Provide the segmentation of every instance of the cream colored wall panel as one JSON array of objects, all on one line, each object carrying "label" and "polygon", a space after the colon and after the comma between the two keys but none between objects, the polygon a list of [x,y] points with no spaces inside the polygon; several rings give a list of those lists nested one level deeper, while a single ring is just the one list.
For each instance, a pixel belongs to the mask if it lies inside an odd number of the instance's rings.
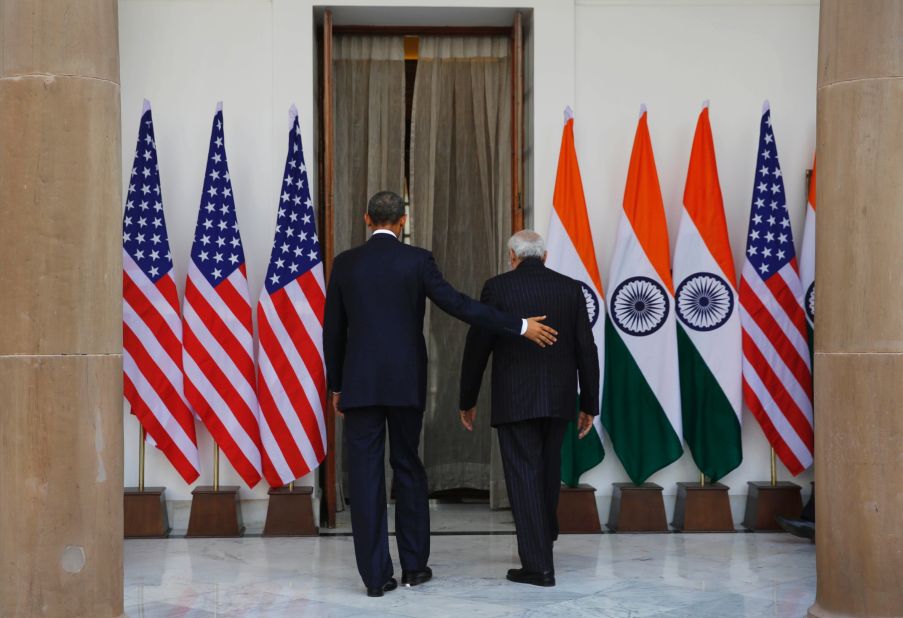
[{"label": "cream colored wall panel", "polygon": [[0,335],[0,354],[121,353],[121,218],[118,85],[108,81],[50,76],[0,80],[0,167],[3,177],[0,187],[0,314],[4,320]]},{"label": "cream colored wall panel", "polygon": [[836,83],[819,89],[817,219],[816,350],[823,352],[903,352],[903,184],[903,78]]},{"label": "cream colored wall panel", "polygon": [[[817,603],[812,615],[825,618],[836,616],[888,617],[900,615],[903,599],[900,577],[903,567],[903,494],[899,486],[903,474],[903,416],[900,412],[900,403],[903,399],[903,354],[816,354],[816,456],[817,568],[818,572]],[[896,321],[903,321],[903,307],[898,305]]]},{"label": "cream colored wall panel", "polygon": [[820,87],[843,81],[903,76],[903,3],[898,0],[845,0],[838,2],[822,2],[819,38],[819,46],[824,52],[819,59],[818,81]]},{"label": "cream colored wall panel", "polygon": [[119,82],[119,56],[117,52],[117,0],[3,0],[0,4],[0,77],[33,74],[73,75]]},{"label": "cream colored wall panel", "polygon": [[123,590],[122,557],[123,512],[122,483],[122,428],[121,415],[122,381],[120,356],[34,356],[0,357],[0,484],[3,494],[0,505],[0,554],[3,558],[0,583],[0,615],[64,617],[79,616],[105,617],[121,615]]}]

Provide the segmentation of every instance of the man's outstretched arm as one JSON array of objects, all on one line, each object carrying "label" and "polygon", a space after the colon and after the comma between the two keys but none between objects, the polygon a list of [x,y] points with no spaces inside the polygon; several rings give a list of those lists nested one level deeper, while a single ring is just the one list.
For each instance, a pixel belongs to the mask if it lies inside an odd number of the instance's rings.
[{"label": "man's outstretched arm", "polygon": [[541,323],[545,316],[521,319],[483,304],[458,291],[445,280],[431,255],[424,262],[422,273],[422,280],[428,297],[445,312],[469,324],[489,330],[497,334],[523,335],[542,347],[554,344],[558,332]]}]

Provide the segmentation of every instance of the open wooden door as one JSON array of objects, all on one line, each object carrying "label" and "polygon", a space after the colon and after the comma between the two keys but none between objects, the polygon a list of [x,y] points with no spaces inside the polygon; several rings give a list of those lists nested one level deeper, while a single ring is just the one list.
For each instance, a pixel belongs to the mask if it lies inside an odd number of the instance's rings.
[{"label": "open wooden door", "polygon": [[[511,226],[513,232],[523,230],[525,223],[524,183],[525,161],[524,145],[525,141],[524,110],[525,91],[523,14],[515,12],[511,28],[487,27],[457,28],[453,27],[377,26],[340,26],[334,29],[332,12],[325,10],[323,18],[320,45],[320,141],[319,191],[321,239],[323,244],[326,279],[330,277],[336,246],[334,235],[335,195],[335,101],[333,50],[334,34],[368,34],[376,36],[388,34],[405,35],[510,35],[511,75],[511,184]],[[336,428],[336,414],[330,399],[327,403],[326,420],[328,455],[318,471],[321,490],[320,519],[322,527],[335,528],[338,491]]]},{"label": "open wooden door", "polygon": [[[326,281],[330,278],[334,254],[334,135],[333,74],[333,28],[331,11],[326,10],[324,14],[321,47],[322,51],[321,80],[321,157],[320,192],[322,208],[321,231],[323,241]],[[326,461],[320,468],[321,495],[320,508],[320,525],[329,528],[336,528],[336,500],[337,492],[335,426],[336,415],[330,398],[328,397],[326,415],[327,445]]]}]

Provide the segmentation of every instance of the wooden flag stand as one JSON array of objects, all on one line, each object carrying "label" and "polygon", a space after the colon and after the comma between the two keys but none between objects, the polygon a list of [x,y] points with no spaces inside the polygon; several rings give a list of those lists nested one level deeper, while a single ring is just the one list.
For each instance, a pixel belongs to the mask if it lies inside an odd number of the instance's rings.
[{"label": "wooden flag stand", "polygon": [[557,511],[557,516],[559,527],[559,532],[563,534],[584,534],[601,533],[601,525],[595,495],[595,488],[587,484],[580,484],[576,487],[561,486]]},{"label": "wooden flag stand", "polygon": [[124,487],[124,538],[167,538],[171,530],[169,525],[166,507],[164,487],[145,487],[145,448],[146,438],[144,426],[140,427],[139,465],[138,487]]},{"label": "wooden flag stand", "polygon": [[613,483],[613,492],[608,521],[606,525],[612,532],[623,533],[660,533],[669,531],[662,494],[662,487],[654,483],[645,483],[639,486],[629,482]]},{"label": "wooden flag stand", "polygon": [[318,535],[318,529],[314,521],[313,504],[312,498],[313,488],[309,486],[296,487],[293,482],[287,486],[270,488],[269,493],[269,500],[265,525],[262,537],[306,537]]},{"label": "wooden flag stand", "polygon": [[239,486],[219,486],[219,446],[214,444],[214,477],[213,486],[199,486],[192,491],[192,502],[187,533],[185,537],[238,537],[243,536],[245,529],[243,525],[239,500]]},{"label": "wooden flag stand", "polygon": [[671,524],[674,529],[681,532],[735,532],[728,491],[728,487],[720,483],[707,483],[704,473],[700,472],[700,482],[677,482],[678,489],[673,519]]},{"label": "wooden flag stand", "polygon": [[802,510],[801,487],[793,482],[777,482],[777,475],[776,454],[772,447],[771,452],[771,482],[752,481],[748,482],[749,487],[744,520],[741,524],[749,530],[757,532],[766,531],[777,531],[781,530],[775,519],[777,515],[793,518],[798,517]]}]

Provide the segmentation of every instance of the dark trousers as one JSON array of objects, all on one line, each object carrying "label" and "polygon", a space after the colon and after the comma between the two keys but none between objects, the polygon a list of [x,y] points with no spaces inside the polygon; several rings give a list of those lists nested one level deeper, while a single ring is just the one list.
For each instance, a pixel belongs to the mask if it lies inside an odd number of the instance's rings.
[{"label": "dark trousers", "polygon": [[552,546],[558,535],[557,507],[560,489],[561,459],[561,448],[568,421],[555,418],[540,418],[499,425],[497,430],[507,489],[516,528],[519,555],[523,568],[532,572],[545,572],[553,570]]},{"label": "dark trousers", "polygon": [[350,507],[356,562],[364,584],[368,587],[381,587],[394,573],[388,542],[386,488],[384,465],[385,435],[388,426],[390,446],[390,462],[394,475],[396,507],[396,536],[402,569],[406,571],[426,568],[430,548],[427,476],[418,453],[424,411],[411,408],[368,407],[345,410],[344,422],[347,452]]}]

